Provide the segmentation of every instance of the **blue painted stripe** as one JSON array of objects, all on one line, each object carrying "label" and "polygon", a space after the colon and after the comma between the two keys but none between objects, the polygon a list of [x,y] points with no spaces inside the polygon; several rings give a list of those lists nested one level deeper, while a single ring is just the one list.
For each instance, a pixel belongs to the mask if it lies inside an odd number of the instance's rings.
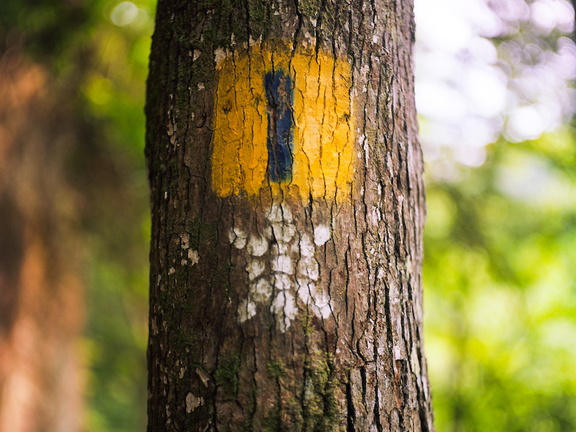
[{"label": "blue painted stripe", "polygon": [[292,80],[284,71],[279,70],[274,72],[268,72],[264,78],[266,95],[268,102],[268,135],[267,139],[268,157],[268,174],[270,181],[276,182],[287,181],[291,180],[293,159],[292,154],[292,148],[293,122],[292,115],[293,93]]}]

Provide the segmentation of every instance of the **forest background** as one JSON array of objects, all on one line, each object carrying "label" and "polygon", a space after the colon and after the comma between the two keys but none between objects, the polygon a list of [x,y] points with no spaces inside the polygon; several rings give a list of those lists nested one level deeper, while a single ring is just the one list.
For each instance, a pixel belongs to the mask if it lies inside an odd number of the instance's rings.
[{"label": "forest background", "polygon": [[[573,4],[563,0],[416,0],[416,94],[426,169],[428,210],[424,270],[426,347],[438,431],[576,431],[576,145],[574,126],[576,59]],[[135,432],[145,429],[149,212],[148,191],[144,161],[144,91],[155,6],[154,0],[2,0],[0,7],[0,80],[14,60],[40,71],[24,77],[53,100],[54,111],[66,107],[61,128],[74,128],[74,139],[46,153],[47,158],[59,151],[69,228],[79,259],[70,261],[84,286],[85,329],[80,345],[85,397],[84,429],[91,431]]]}]

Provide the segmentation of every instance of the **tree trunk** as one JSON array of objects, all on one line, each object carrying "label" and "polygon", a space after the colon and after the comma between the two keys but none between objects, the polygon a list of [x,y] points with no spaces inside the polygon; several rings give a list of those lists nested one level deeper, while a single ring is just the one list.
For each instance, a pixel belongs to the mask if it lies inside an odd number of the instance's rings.
[{"label": "tree trunk", "polygon": [[414,26],[411,0],[382,1],[290,0],[200,1],[160,0],[152,49],[147,106],[147,154],[152,195],[151,288],[149,358],[149,431],[338,431],[433,431],[431,407],[423,349],[421,271],[424,206],[421,153],[417,139],[412,63]]},{"label": "tree trunk", "polygon": [[79,342],[83,324],[83,289],[77,260],[78,250],[72,221],[75,215],[71,190],[65,176],[68,148],[74,141],[72,108],[66,102],[68,93],[47,90],[54,86],[50,76],[43,67],[26,60],[16,46],[0,53],[0,178],[0,430],[15,432],[77,432],[82,426],[82,375],[79,354]]}]

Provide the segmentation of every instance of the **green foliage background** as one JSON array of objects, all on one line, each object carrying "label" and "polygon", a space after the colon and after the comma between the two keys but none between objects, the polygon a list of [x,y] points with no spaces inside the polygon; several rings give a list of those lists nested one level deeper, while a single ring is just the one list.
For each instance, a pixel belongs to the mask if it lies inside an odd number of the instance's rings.
[{"label": "green foliage background", "polygon": [[[571,127],[567,125],[530,142],[509,143],[502,137],[488,148],[488,161],[479,168],[456,167],[457,175],[448,181],[428,177],[428,222],[425,233],[426,344],[438,431],[576,431],[576,177],[576,145]],[[149,228],[147,187],[143,153],[144,131],[144,88],[154,9],[154,0],[122,2],[115,0],[3,0],[0,6],[0,35],[7,44],[19,44],[31,58],[49,67],[56,86],[76,78],[80,105],[79,118],[91,132],[91,138],[81,144],[71,161],[70,178],[78,184],[82,216],[79,228],[86,241],[85,268],[89,314],[83,351],[88,372],[86,430],[123,432],[144,430],[146,391],[145,356],[147,328],[147,263]]]},{"label": "green foliage background", "polygon": [[[428,182],[428,223],[425,232],[425,255],[426,346],[431,377],[438,431],[576,431],[576,321],[576,180],[573,169],[576,158],[576,148],[571,131],[566,127],[532,142],[512,144],[502,140],[490,146],[488,161],[482,167],[462,171],[457,182]],[[536,182],[529,177],[534,169],[543,176]],[[505,189],[503,185],[512,183],[515,189]]]}]

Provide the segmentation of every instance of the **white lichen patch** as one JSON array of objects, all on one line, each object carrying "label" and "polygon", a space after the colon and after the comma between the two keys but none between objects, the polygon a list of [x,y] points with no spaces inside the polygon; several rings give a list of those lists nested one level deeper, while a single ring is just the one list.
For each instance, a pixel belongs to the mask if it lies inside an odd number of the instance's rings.
[{"label": "white lichen patch", "polygon": [[256,312],[256,305],[253,301],[244,300],[239,303],[238,310],[239,321],[242,323],[255,316]]},{"label": "white lichen patch", "polygon": [[272,287],[270,283],[265,279],[260,279],[253,287],[252,293],[254,300],[262,303],[268,301],[272,293]]},{"label": "white lichen patch", "polygon": [[315,248],[308,234],[304,233],[301,237],[300,244],[299,243],[300,249],[300,254],[304,257],[310,257],[314,256],[315,250]]},{"label": "white lichen patch", "polygon": [[267,252],[268,248],[268,240],[259,236],[251,236],[248,242],[247,250],[250,255],[256,257],[261,257]]},{"label": "white lichen patch", "polygon": [[272,233],[272,227],[269,225],[268,225],[262,228],[262,235],[263,235],[265,239],[270,240],[273,238]]},{"label": "white lichen patch", "polygon": [[273,235],[276,240],[279,244],[284,243],[290,242],[293,238],[295,234],[296,230],[294,225],[285,223],[272,223],[272,229]]},{"label": "white lichen patch", "polygon": [[238,228],[233,228],[229,233],[229,242],[239,249],[243,249],[246,245],[248,237],[248,234],[242,230]]},{"label": "white lichen patch", "polygon": [[174,274],[176,271],[174,267],[170,267],[168,273],[170,275]]},{"label": "white lichen patch", "polygon": [[303,44],[308,46],[311,47],[316,46],[316,37],[312,35],[308,32],[305,32],[304,36],[305,40],[304,39]]},{"label": "white lichen patch", "polygon": [[186,402],[186,413],[190,413],[200,406],[203,405],[204,401],[202,397],[198,397],[189,392],[186,397],[185,404]]},{"label": "white lichen patch", "polygon": [[327,293],[321,292],[314,282],[304,279],[299,279],[299,284],[298,295],[301,301],[308,306],[315,315],[324,319],[328,318],[332,312],[332,308],[330,302],[330,297]]},{"label": "white lichen patch", "polygon": [[272,271],[279,273],[284,273],[290,275],[294,274],[293,258],[287,255],[280,255],[273,258],[271,264]]},{"label": "white lichen patch", "polygon": [[317,248],[326,244],[332,238],[329,223],[317,225],[314,230],[306,229],[302,232],[298,231],[291,211],[286,203],[274,203],[264,214],[264,221],[258,226],[258,230],[247,229],[242,225],[233,227],[228,236],[229,242],[237,249],[246,249],[242,254],[248,278],[248,292],[246,298],[240,301],[237,312],[239,322],[243,323],[252,318],[267,306],[275,318],[278,330],[285,331],[289,328],[303,304],[318,317],[327,318],[332,314],[330,296],[319,287],[320,273],[320,266],[316,256]]},{"label": "white lichen patch", "polygon": [[331,237],[331,233],[329,227],[325,225],[319,225],[314,228],[314,242],[317,246],[321,246],[325,244]]},{"label": "white lichen patch", "polygon": [[282,242],[278,242],[273,245],[271,249],[271,254],[273,257],[281,255],[289,254],[291,249],[292,251],[293,249],[289,243]]},{"label": "white lichen patch", "polygon": [[262,34],[258,39],[254,40],[250,35],[249,38],[249,45],[252,46],[260,46],[262,43]]},{"label": "white lichen patch", "polygon": [[309,305],[312,297],[311,293],[315,288],[315,284],[305,279],[299,279],[298,282],[299,287],[298,290],[298,295],[300,299],[305,305]]},{"label": "white lichen patch", "polygon": [[248,262],[246,266],[246,269],[248,273],[249,280],[251,281],[255,279],[263,273],[265,269],[265,265],[263,261],[251,259],[252,260],[248,260]]},{"label": "white lichen patch", "polygon": [[198,263],[200,258],[198,253],[196,250],[190,249],[189,249],[187,254],[188,258],[190,261],[190,265],[192,266]]},{"label": "white lichen patch", "polygon": [[271,311],[276,315],[277,319],[276,324],[278,329],[284,332],[291,326],[291,323],[297,315],[298,311],[294,297],[290,292],[282,291],[277,294],[271,306]]},{"label": "white lichen patch", "polygon": [[215,62],[218,69],[221,68],[223,62],[226,58],[228,54],[225,50],[221,48],[217,48],[214,52]]},{"label": "white lichen patch", "polygon": [[291,279],[288,275],[284,274],[275,274],[274,277],[274,288],[277,290],[281,291],[290,290],[294,285]]},{"label": "white lichen patch", "polygon": [[286,204],[273,204],[268,212],[266,217],[269,222],[274,223],[283,222],[287,223],[292,222],[292,214],[289,208]]},{"label": "white lichen patch", "polygon": [[190,235],[187,233],[185,233],[180,236],[181,244],[181,248],[185,250],[188,249],[189,249],[190,245],[189,246],[190,239]]},{"label": "white lichen patch", "polygon": [[301,260],[298,263],[298,274],[300,277],[307,278],[314,281],[318,280],[319,276],[319,265],[315,258],[311,256],[303,256]]},{"label": "white lichen patch", "polygon": [[330,304],[330,298],[327,293],[316,293],[313,295],[314,305],[315,309],[320,316],[325,319],[329,317],[332,311]]}]

